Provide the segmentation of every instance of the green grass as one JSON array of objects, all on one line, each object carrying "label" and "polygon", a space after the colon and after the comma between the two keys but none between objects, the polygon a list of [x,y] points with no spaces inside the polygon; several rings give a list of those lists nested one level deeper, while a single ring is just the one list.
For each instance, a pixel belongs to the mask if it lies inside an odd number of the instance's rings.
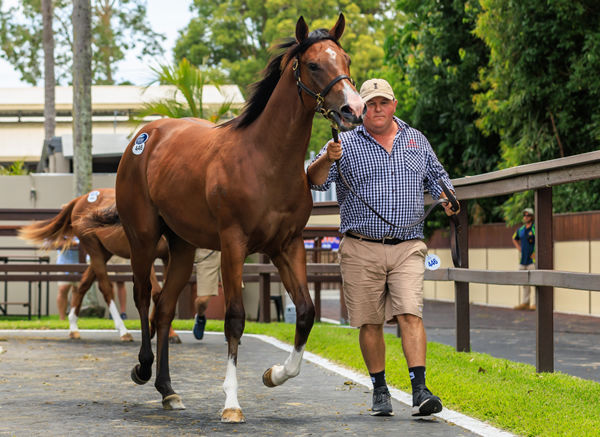
[{"label": "green grass", "polygon": [[[431,390],[442,398],[445,406],[519,435],[559,436],[596,436],[600,427],[600,384],[557,372],[552,374],[536,374],[534,366],[516,363],[479,353],[458,353],[451,347],[435,343],[428,343],[427,383]],[[316,323],[309,339],[306,350],[367,375],[358,344],[358,330]],[[410,393],[410,385],[400,340],[391,334],[386,334],[387,354],[386,374],[389,385]],[[0,329],[67,329],[69,324],[52,316],[38,320],[27,321],[22,318],[0,318]],[[294,325],[282,323],[262,324],[246,322],[245,333],[269,335],[287,343],[293,343]],[[78,321],[80,329],[112,329],[114,325],[111,320],[82,318]],[[173,324],[176,330],[192,330],[193,320],[175,320]],[[207,331],[223,331],[223,321],[208,320]],[[130,329],[140,329],[139,320],[126,320],[126,326]]]}]

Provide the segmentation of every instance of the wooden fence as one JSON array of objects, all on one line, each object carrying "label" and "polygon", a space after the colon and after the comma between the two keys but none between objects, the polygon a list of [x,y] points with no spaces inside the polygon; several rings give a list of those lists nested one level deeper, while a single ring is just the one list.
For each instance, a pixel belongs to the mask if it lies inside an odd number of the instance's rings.
[{"label": "wooden fence", "polygon": [[[425,280],[451,281],[455,283],[456,351],[470,351],[469,282],[477,283],[511,285],[530,285],[536,287],[536,367],[538,372],[550,372],[554,371],[553,319],[554,287],[600,291],[600,275],[553,271],[552,198],[552,187],[556,185],[600,178],[600,150],[575,156],[515,167],[490,173],[452,180],[462,206],[459,220],[463,229],[468,229],[468,200],[504,195],[529,190],[535,190],[536,241],[536,270],[526,271],[502,271],[474,270],[468,268],[468,232],[464,231],[460,233],[460,249],[464,267],[426,271]],[[244,265],[244,282],[258,281],[260,291],[260,308],[259,321],[270,322],[270,283],[279,280],[276,268],[261,254],[260,263]],[[76,265],[29,265],[29,274],[19,274],[19,269],[28,267],[13,265],[0,266],[0,272],[6,273],[0,280],[15,281],[39,280],[41,274],[45,280],[64,280],[65,276],[54,272],[81,271],[86,266]],[[317,317],[320,318],[320,283],[325,282],[341,282],[339,267],[336,263],[319,264],[319,250],[312,252],[313,262],[307,265],[308,280],[315,283],[315,300]],[[312,227],[305,230],[305,239],[327,236],[340,236],[336,227]],[[314,206],[313,214],[340,214],[336,202],[325,202]],[[32,210],[0,210],[0,220],[21,220]],[[36,210],[40,219],[55,215],[59,210]],[[109,266],[110,272],[127,272],[130,266]],[[111,276],[113,280],[131,280],[130,274]],[[0,235],[8,235],[13,231],[0,228]]]}]

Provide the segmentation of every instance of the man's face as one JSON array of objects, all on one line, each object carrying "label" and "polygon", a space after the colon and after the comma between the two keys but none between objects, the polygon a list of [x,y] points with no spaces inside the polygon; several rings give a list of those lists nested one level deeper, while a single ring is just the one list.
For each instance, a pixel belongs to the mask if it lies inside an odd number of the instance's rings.
[{"label": "man's face", "polygon": [[366,103],[367,107],[367,112],[364,118],[363,122],[367,130],[376,134],[381,134],[386,132],[393,120],[393,115],[396,109],[397,104],[397,100],[390,100],[384,97],[377,96],[372,98]]},{"label": "man's face", "polygon": [[526,224],[528,224],[532,222],[533,220],[533,216],[527,212],[524,212],[523,215],[523,222]]}]

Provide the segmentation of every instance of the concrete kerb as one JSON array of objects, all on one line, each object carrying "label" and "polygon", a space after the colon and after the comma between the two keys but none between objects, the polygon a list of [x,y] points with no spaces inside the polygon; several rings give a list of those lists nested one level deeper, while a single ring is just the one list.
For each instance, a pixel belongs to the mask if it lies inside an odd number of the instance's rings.
[{"label": "concrete kerb", "polygon": [[[505,437],[514,436],[514,434],[501,430],[478,420],[449,409],[445,408],[440,413],[433,415],[435,416],[482,436],[497,437]],[[335,364],[324,358],[309,352],[305,352],[303,358],[308,361],[347,378],[370,389],[372,388],[372,383],[369,377]],[[292,346],[276,339],[268,336],[256,334],[245,334],[245,336],[253,337],[261,340],[287,352],[291,352]],[[394,399],[412,407],[412,395],[394,388],[390,388],[390,393]]]}]

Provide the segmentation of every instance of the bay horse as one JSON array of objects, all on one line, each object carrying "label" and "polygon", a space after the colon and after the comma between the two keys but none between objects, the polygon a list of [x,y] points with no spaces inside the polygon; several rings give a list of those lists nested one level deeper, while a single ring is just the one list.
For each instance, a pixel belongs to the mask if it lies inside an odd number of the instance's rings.
[{"label": "bay horse", "polygon": [[[348,130],[361,123],[366,108],[349,76],[350,59],[338,42],[344,31],[345,21],[342,13],[331,30],[321,29],[311,32],[302,16],[297,21],[294,38],[277,46],[283,52],[272,58],[263,73],[263,78],[255,84],[242,114],[226,123],[216,126],[190,119],[163,119],[152,122],[142,128],[125,150],[118,169],[116,183],[116,201],[118,216],[130,243],[135,299],[142,323],[142,340],[137,364],[130,373],[134,382],[144,385],[151,377],[154,357],[147,323],[153,250],[162,234],[167,237],[171,263],[157,305],[157,372],[155,386],[162,396],[163,409],[184,409],[182,398],[172,389],[168,361],[168,328],[174,315],[178,295],[190,276],[196,247],[220,250],[226,310],[224,329],[228,344],[228,361],[223,388],[226,396],[221,422],[245,422],[237,395],[237,371],[238,346],[245,322],[241,285],[244,259],[248,254],[260,252],[269,256],[278,269],[283,283],[295,305],[297,314],[294,347],[284,364],[270,367],[263,376],[263,383],[270,387],[278,386],[299,373],[303,352],[314,321],[314,308],[307,286],[305,252],[302,233],[312,209],[312,198],[303,165],[309,142],[315,110],[323,113],[342,130]],[[118,220],[107,216],[104,223]]]},{"label": "bay horse", "polygon": [[[76,290],[72,294],[70,311],[68,316],[69,324],[69,338],[79,339],[80,335],[77,323],[83,297],[96,279],[122,341],[133,341],[133,338],[126,328],[115,304],[112,284],[109,280],[106,268],[107,263],[113,255],[129,259],[130,253],[128,241],[121,225],[110,228],[99,226],[90,226],[88,219],[97,209],[110,207],[115,204],[115,189],[105,188],[92,191],[72,200],[53,218],[31,224],[20,229],[19,238],[40,244],[45,248],[66,249],[72,244],[72,236],[77,236],[80,246],[90,257],[90,264],[84,272]],[[161,238],[152,252],[153,258],[161,258],[166,267],[169,256],[166,240]],[[153,298],[157,301],[160,287],[153,271],[151,277]],[[181,342],[176,333],[170,330],[170,342]]]}]

